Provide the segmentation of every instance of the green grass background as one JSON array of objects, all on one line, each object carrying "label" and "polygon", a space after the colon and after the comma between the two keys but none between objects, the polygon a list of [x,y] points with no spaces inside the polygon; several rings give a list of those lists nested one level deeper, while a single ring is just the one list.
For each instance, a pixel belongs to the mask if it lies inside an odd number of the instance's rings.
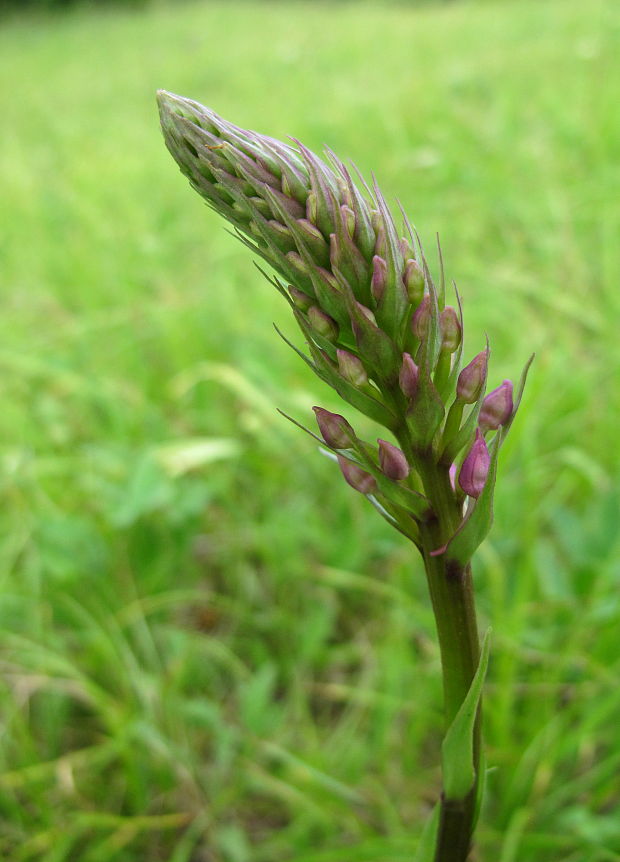
[{"label": "green grass background", "polygon": [[490,769],[476,860],[499,862],[609,862],[620,859],[620,491],[620,62],[620,10],[615,0],[401,5],[256,2],[158,5],[148,11],[84,10],[56,17],[13,17],[0,24],[0,288],[0,487],[1,491],[0,578],[0,857],[17,862],[398,862],[412,859],[422,825],[438,792],[441,703],[439,659],[421,564],[303,436],[276,413],[277,406],[308,422],[311,405],[339,406],[275,335],[272,322],[295,334],[283,303],[179,174],[160,138],[153,92],[160,86],[199,99],[238,124],[320,148],[324,143],[376,175],[389,200],[399,197],[431,250],[439,231],[448,268],[465,298],[467,356],[480,350],[487,331],[493,348],[491,381],[517,376],[531,351],[538,353],[522,409],[502,455],[493,534],[477,554],[475,575],[482,626],[495,629],[484,716]]}]

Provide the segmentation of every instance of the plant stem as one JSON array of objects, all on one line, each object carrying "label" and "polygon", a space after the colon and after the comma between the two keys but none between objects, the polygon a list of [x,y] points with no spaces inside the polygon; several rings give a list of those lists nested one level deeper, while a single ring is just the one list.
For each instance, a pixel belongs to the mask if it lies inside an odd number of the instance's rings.
[{"label": "plant stem", "polygon": [[[422,479],[426,495],[432,503],[433,515],[420,529],[424,562],[435,619],[441,656],[444,696],[445,730],[449,728],[468,692],[479,662],[480,652],[472,581],[471,566],[462,567],[447,559],[445,555],[431,556],[432,551],[445,545],[454,532],[461,518],[459,507],[451,488],[447,468],[437,465],[430,452],[416,458],[416,463]],[[480,756],[480,711],[476,720],[474,735],[474,766],[476,777],[475,785],[464,800],[449,800],[442,796],[440,819],[435,858],[435,862],[466,862],[470,849],[474,824]]]}]

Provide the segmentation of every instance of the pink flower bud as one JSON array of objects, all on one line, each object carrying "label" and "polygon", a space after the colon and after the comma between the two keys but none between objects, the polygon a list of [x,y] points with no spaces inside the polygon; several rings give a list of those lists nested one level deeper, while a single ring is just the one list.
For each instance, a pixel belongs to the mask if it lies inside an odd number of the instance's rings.
[{"label": "pink flower bud", "polygon": [[479,396],[486,377],[488,362],[488,351],[484,350],[477,355],[468,365],[463,368],[459,375],[457,383],[457,398],[465,404],[471,404],[475,402]]},{"label": "pink flower bud", "polygon": [[423,298],[420,304],[413,315],[411,323],[413,334],[421,340],[425,338],[427,333],[431,315],[431,302],[430,297],[427,293]]},{"label": "pink flower bud", "polygon": [[455,309],[451,306],[447,306],[441,313],[440,318],[440,327],[442,338],[442,344],[441,349],[452,354],[458,347],[461,341],[462,333],[462,328]]},{"label": "pink flower bud", "polygon": [[408,399],[413,399],[417,391],[419,375],[419,369],[412,357],[409,353],[404,353],[399,376],[399,384],[402,392]]},{"label": "pink flower bud", "polygon": [[350,448],[352,441],[355,440],[355,433],[352,427],[342,415],[333,413],[323,408],[315,406],[313,407],[320,432],[327,445],[336,449],[343,449]]},{"label": "pink flower bud", "polygon": [[308,311],[308,319],[313,329],[318,333],[331,342],[335,342],[338,338],[339,332],[338,324],[333,319],[317,306],[312,305]]},{"label": "pink flower bud", "polygon": [[479,417],[479,425],[482,431],[495,430],[506,423],[511,418],[513,411],[513,383],[509,380],[504,380],[502,384],[487,395],[483,401]]},{"label": "pink flower bud", "polygon": [[486,443],[481,433],[477,430],[474,442],[462,465],[458,478],[459,484],[464,493],[471,497],[478,498],[482,492],[487,478],[490,464],[490,457]]},{"label": "pink flower bud", "polygon": [[337,349],[337,358],[340,374],[349,382],[355,386],[359,387],[368,383],[368,377],[364,367],[360,359],[352,353],[342,349]]},{"label": "pink flower bud", "polygon": [[379,461],[382,472],[389,478],[395,480],[400,480],[404,479],[409,475],[410,469],[404,453],[396,446],[384,440],[378,439],[379,451]]},{"label": "pink flower bud", "polygon": [[425,279],[423,271],[415,259],[411,258],[406,261],[404,275],[404,282],[410,302],[415,305],[419,304],[422,300],[424,293]]},{"label": "pink flower bud", "polygon": [[372,258],[372,268],[371,291],[374,298],[377,303],[381,301],[387,285],[387,265],[385,260],[377,254]]},{"label": "pink flower bud", "polygon": [[377,485],[376,481],[372,475],[365,471],[356,464],[350,461],[342,456],[338,456],[338,462],[343,475],[349,485],[361,493],[366,495],[375,493],[377,489]]}]

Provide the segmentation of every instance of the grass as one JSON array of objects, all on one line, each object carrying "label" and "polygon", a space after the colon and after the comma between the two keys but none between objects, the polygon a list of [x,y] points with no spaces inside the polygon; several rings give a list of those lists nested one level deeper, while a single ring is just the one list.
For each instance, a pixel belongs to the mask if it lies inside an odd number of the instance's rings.
[{"label": "grass", "polygon": [[177,172],[159,137],[153,92],[160,86],[195,97],[236,122],[281,137],[293,134],[317,150],[325,143],[376,175],[389,199],[399,196],[430,248],[439,231],[449,272],[465,295],[468,354],[476,353],[488,331],[493,347],[492,380],[516,376],[532,349],[538,354],[522,410],[502,457],[494,531],[479,553],[475,570],[482,621],[495,629],[485,717],[490,772],[477,859],[504,862],[611,862],[620,860],[619,560],[620,268],[620,117],[618,113],[620,11],[614,0],[526,2],[416,8],[406,5],[220,2],[6,19],[0,31],[0,74],[3,79],[0,173],[2,189],[0,362],[1,628],[0,855],[15,862],[404,862],[411,859],[439,782],[439,659],[421,565],[301,435],[276,414],[276,405],[307,421],[312,403],[339,408],[273,333],[272,320],[293,334],[285,307]]}]

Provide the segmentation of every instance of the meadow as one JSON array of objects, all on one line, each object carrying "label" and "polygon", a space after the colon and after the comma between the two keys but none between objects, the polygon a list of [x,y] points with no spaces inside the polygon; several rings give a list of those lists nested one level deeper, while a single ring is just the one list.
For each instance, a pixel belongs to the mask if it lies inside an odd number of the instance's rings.
[{"label": "meadow", "polygon": [[492,340],[491,383],[517,377],[531,351],[537,355],[521,410],[501,457],[493,531],[476,556],[475,577],[482,624],[495,632],[484,707],[489,773],[475,862],[618,862],[620,858],[620,421],[620,62],[620,8],[614,0],[455,3],[437,6],[215,1],[7,17],[0,24],[0,293],[0,556],[0,857],[18,862],[409,862],[437,791],[441,716],[439,656],[421,563],[276,407],[307,423],[312,404],[341,408],[275,333],[272,324],[297,337],[284,302],[252,266],[250,256],[190,189],[162,145],[154,96],[159,86],[197,99],[238,124],[279,137],[296,136],[316,151],[326,144],[377,178],[390,202],[399,197],[435,261],[435,234],[439,232],[448,273],[464,295],[468,356]]}]

